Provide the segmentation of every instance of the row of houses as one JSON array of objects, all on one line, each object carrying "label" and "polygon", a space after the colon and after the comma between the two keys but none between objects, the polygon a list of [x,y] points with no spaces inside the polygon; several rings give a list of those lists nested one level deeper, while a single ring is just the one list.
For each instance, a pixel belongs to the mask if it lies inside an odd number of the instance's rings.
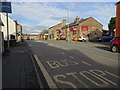
[{"label": "row of houses", "polygon": [[102,35],[103,25],[95,19],[93,17],[89,17],[84,19],[81,19],[77,16],[73,22],[69,24],[66,24],[66,20],[64,20],[60,23],[49,28],[48,30],[48,34],[45,33],[45,35],[43,34],[40,35],[44,37],[42,38],[45,38],[46,41],[46,39],[49,40],[65,40],[69,38],[71,40],[75,40],[75,38],[79,38],[81,36],[88,36],[90,40],[94,40],[101,37]]},{"label": "row of houses", "polygon": [[23,40],[38,40],[38,35],[36,34],[23,34],[22,37],[23,35]]},{"label": "row of houses", "polygon": [[[5,41],[1,43],[3,44],[2,47],[6,46],[4,47],[7,47],[7,43],[8,37],[9,35],[9,41],[11,46],[13,42],[18,42],[22,40],[22,25],[17,22],[18,21],[11,19],[13,18],[8,17],[7,19],[7,14],[5,13],[0,13],[0,22],[2,22],[2,26],[1,24],[0,29],[2,40]],[[2,49],[2,52],[4,52],[4,49]],[[8,26],[7,28],[7,24],[8,22]],[[9,34],[8,32],[9,30]]]}]

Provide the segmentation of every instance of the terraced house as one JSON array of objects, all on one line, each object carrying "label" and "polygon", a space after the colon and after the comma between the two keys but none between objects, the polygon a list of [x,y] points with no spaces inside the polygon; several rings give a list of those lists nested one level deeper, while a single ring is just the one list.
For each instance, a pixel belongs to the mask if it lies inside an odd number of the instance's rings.
[{"label": "terraced house", "polygon": [[63,20],[62,22],[49,28],[48,31],[48,40],[56,40],[62,38],[60,37],[61,35],[60,36],[61,32],[61,28],[65,26],[66,24],[66,20]]},{"label": "terraced house", "polygon": [[[70,40],[74,40],[74,38],[79,38],[81,36],[88,36],[90,40],[94,40],[101,37],[102,36],[102,32],[103,26],[102,24],[92,17],[89,17],[85,19],[81,19],[77,16],[74,21],[74,22],[71,23],[67,25],[64,24],[63,28],[61,24],[60,26],[59,24],[54,26],[48,29],[52,32],[49,32],[49,33],[56,37],[58,36],[58,39],[62,39],[64,40],[68,39],[68,36]],[[59,30],[58,34],[57,31],[57,30]],[[60,29],[57,29],[58,28]]]},{"label": "terraced house", "polygon": [[[66,38],[68,38],[68,34],[71,40],[73,40],[75,38],[79,38],[81,36],[88,36],[90,40],[94,40],[102,36],[102,33],[103,25],[96,20],[92,17],[87,18],[85,19],[81,19],[78,17],[76,17],[73,23],[69,23],[71,24],[64,26],[66,27],[62,27],[62,32],[64,32],[64,35],[61,37]],[[69,30],[68,28],[69,26]]]}]

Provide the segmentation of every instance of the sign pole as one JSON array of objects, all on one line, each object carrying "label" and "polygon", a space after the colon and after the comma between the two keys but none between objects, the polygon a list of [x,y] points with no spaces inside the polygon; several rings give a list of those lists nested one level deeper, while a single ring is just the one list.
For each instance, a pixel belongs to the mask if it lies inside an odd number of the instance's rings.
[{"label": "sign pole", "polygon": [[9,26],[8,17],[8,13],[6,13],[7,26],[7,47],[10,47],[9,38]]}]

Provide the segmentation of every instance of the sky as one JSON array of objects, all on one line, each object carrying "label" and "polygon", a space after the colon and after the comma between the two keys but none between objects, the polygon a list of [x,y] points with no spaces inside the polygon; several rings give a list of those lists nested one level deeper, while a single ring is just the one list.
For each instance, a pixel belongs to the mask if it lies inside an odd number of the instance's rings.
[{"label": "sky", "polygon": [[[8,15],[13,19],[16,20],[23,26],[23,33],[27,34],[28,33],[39,33],[43,30],[48,29],[50,27],[59,23],[64,19],[68,20],[67,21],[67,23],[72,23],[77,15],[80,18],[87,18],[92,16],[94,18],[103,25],[103,29],[108,29],[108,24],[111,17],[115,17],[116,15],[116,7],[115,2],[12,2],[12,13]],[[68,11],[69,13],[69,22],[68,19]]]}]

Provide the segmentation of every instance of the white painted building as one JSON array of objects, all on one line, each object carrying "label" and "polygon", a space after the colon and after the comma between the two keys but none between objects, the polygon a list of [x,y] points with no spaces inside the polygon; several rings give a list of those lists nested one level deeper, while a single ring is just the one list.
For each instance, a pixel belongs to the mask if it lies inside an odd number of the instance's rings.
[{"label": "white painted building", "polygon": [[0,19],[0,53],[3,53],[4,51],[4,45],[3,34],[1,28],[3,25],[4,27],[2,20],[1,22],[1,17]]},{"label": "white painted building", "polygon": [[[9,40],[16,39],[16,30],[17,32],[16,28],[16,24],[15,20],[14,20],[9,17],[8,17],[9,31]],[[4,26],[1,27],[1,29],[4,35],[4,40],[7,40],[7,18],[6,13],[0,13],[1,15],[0,14],[1,18],[1,19],[3,22]]]}]

